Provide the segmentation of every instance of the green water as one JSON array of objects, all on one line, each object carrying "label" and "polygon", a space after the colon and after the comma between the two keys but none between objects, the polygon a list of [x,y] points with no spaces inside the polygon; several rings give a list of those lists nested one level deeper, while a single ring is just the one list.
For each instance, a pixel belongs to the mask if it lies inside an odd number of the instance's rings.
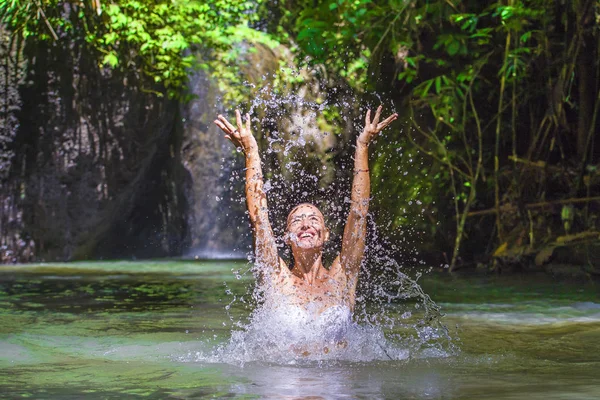
[{"label": "green water", "polygon": [[461,353],[450,357],[366,362],[330,361],[295,365],[252,362],[241,365],[200,361],[192,355],[207,352],[228,340],[233,324],[248,315],[253,306],[246,292],[251,278],[245,273],[238,280],[232,270],[246,269],[244,262],[215,261],[211,262],[125,262],[0,266],[0,397],[57,399],[74,398],[162,398],[388,399],[600,399],[600,291],[594,284],[567,285],[531,277],[463,277],[431,276],[420,279],[424,289],[442,308],[446,315],[444,321],[460,344]]}]

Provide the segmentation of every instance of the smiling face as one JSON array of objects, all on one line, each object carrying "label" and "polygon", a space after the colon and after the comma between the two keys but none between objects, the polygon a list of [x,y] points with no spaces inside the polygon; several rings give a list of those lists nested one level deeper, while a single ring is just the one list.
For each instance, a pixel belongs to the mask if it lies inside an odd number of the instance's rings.
[{"label": "smiling face", "polygon": [[324,243],[328,238],[329,233],[325,226],[324,217],[317,207],[310,204],[301,204],[293,209],[289,215],[287,221],[287,243],[294,247],[303,249],[322,248]]}]

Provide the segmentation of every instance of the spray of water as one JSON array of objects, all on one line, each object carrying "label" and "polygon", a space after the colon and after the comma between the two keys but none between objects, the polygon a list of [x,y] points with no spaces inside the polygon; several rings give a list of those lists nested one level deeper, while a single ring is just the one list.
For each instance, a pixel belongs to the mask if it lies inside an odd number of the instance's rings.
[{"label": "spray of water", "polygon": [[[190,360],[243,364],[252,361],[292,363],[332,360],[364,361],[381,360],[405,360],[416,357],[445,357],[456,352],[457,348],[443,323],[440,309],[412,278],[403,271],[401,266],[390,254],[395,245],[379,235],[374,222],[370,217],[367,253],[359,277],[356,307],[353,313],[346,307],[331,307],[321,314],[307,307],[287,306],[268,283],[268,279],[251,289],[254,308],[248,320],[234,322],[230,340],[209,351],[190,354]],[[321,98],[308,88],[295,93],[281,93],[268,86],[259,91],[249,109],[255,136],[259,138],[265,178],[264,189],[268,196],[270,217],[280,252],[288,262],[292,254],[282,240],[285,228],[285,217],[294,205],[304,202],[316,203],[322,211],[334,236],[325,252],[324,261],[331,260],[339,251],[342,231],[349,207],[350,174],[344,173],[353,160],[332,160],[331,153],[342,145],[349,146],[335,134],[336,128],[322,116],[328,110],[335,109],[341,112],[337,122],[357,117],[366,110],[357,109],[338,96]],[[251,264],[254,274],[266,273],[260,265]],[[354,129],[357,135],[361,128],[358,117]],[[232,178],[241,179],[242,173],[233,173]],[[333,127],[329,132],[322,127]],[[242,193],[238,200],[243,203]]]}]

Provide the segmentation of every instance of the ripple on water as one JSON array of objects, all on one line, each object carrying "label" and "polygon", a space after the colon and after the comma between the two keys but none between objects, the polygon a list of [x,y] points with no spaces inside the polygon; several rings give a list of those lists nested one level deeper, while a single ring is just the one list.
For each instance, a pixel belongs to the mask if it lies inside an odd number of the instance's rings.
[{"label": "ripple on water", "polygon": [[493,323],[501,323],[519,325],[529,325],[534,326],[538,325],[555,324],[596,323],[600,323],[600,304],[592,302],[580,302],[550,305],[545,302],[522,302],[514,304],[458,304],[448,305],[447,309],[449,315],[457,316],[462,319],[487,321]]}]

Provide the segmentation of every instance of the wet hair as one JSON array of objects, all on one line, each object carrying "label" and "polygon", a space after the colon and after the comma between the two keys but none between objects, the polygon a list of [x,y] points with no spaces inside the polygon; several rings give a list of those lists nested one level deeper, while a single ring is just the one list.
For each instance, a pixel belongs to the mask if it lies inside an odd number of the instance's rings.
[{"label": "wet hair", "polygon": [[315,204],[307,202],[303,202],[303,203],[298,204],[292,208],[290,212],[288,214],[286,221],[286,226],[289,226],[290,218],[293,213],[299,208],[303,206],[309,206],[313,207],[321,213],[321,215],[323,218],[324,220],[324,217],[322,213],[318,207]]}]

